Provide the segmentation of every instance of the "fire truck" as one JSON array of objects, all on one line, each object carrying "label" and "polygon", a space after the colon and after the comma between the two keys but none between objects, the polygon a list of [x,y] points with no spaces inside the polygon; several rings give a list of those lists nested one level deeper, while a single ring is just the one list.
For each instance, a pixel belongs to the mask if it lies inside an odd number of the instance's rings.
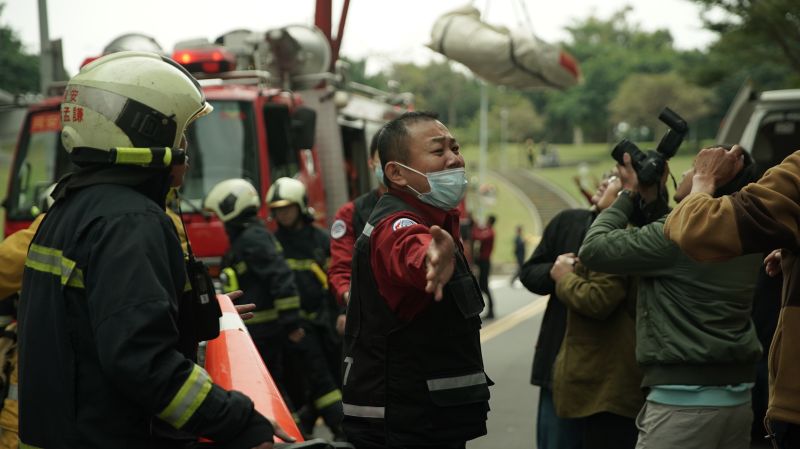
[{"label": "fire truck", "polygon": [[[411,108],[413,97],[409,94],[384,91],[347,81],[346,66],[331,62],[335,53],[328,35],[316,27],[295,25],[263,32],[236,30],[210,41],[197,38],[179,43],[171,56],[199,79],[206,97],[215,110],[211,114],[193,123],[187,132],[191,165],[180,194],[180,204],[189,237],[196,255],[215,270],[229,244],[221,222],[202,210],[202,201],[207,191],[218,182],[230,178],[243,178],[252,182],[263,198],[274,179],[285,176],[297,178],[307,186],[309,203],[320,225],[327,226],[339,206],[376,186],[367,168],[368,142],[381,125]],[[5,235],[27,227],[34,217],[37,203],[48,187],[74,168],[60,142],[61,121],[78,119],[68,114],[61,116],[59,109],[61,95],[54,95],[30,107],[22,124],[10,173],[6,208]],[[162,52],[153,39],[140,34],[129,34],[113,40],[102,53],[129,49]],[[265,204],[258,214],[266,219],[269,213]]]}]

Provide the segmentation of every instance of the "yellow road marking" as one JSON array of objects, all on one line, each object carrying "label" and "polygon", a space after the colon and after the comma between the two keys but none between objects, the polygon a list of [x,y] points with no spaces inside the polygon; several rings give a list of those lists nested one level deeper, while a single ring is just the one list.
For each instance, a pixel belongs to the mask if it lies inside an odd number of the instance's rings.
[{"label": "yellow road marking", "polygon": [[499,319],[483,328],[481,331],[480,342],[484,343],[509,330],[521,323],[537,315],[545,310],[549,296],[542,296],[530,304],[515,311],[509,315]]}]

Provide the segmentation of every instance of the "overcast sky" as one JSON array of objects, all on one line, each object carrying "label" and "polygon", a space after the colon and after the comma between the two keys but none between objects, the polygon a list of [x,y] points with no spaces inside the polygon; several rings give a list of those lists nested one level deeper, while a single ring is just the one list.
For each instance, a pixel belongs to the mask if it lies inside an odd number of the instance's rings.
[{"label": "overcast sky", "polygon": [[[65,68],[72,74],[77,72],[80,64],[86,56],[98,55],[113,38],[126,32],[140,32],[153,36],[169,54],[177,41],[199,37],[212,39],[237,27],[261,31],[290,24],[313,24],[315,0],[48,0],[50,39],[63,38]],[[442,14],[470,2],[463,0],[351,0],[342,50],[343,55],[356,58],[369,57],[371,71],[375,71],[393,61],[425,62],[435,55],[424,46],[429,40],[431,27],[436,18]],[[645,30],[669,29],[679,49],[704,48],[715,39],[715,35],[703,29],[699,16],[700,8],[688,0],[525,0],[535,34],[547,41],[559,41],[568,38],[564,27],[591,14],[605,18],[626,5],[633,6],[632,18]],[[37,0],[7,0],[0,21],[14,29],[29,51],[39,53],[39,33]],[[477,0],[472,3],[481,10],[489,23],[515,28],[521,27],[518,0]],[[334,29],[341,9],[342,0],[334,0]]]}]

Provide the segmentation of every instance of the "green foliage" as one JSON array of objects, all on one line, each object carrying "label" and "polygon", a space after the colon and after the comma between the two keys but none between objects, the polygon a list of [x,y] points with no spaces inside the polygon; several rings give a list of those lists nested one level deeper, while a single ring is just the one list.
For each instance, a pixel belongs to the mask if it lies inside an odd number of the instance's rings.
[{"label": "green foliage", "polygon": [[[488,124],[490,132],[490,142],[494,143],[500,141],[501,119],[504,109],[507,117],[507,142],[521,143],[530,138],[538,140],[544,127],[544,118],[540,116],[531,102],[526,98],[511,90],[497,89],[490,89],[489,98]],[[463,142],[477,143],[479,139],[480,115],[476,113],[466,128],[458,129],[458,139]]]},{"label": "green foliage", "polygon": [[[574,131],[580,129],[586,142],[614,142],[617,137],[612,130],[619,121],[651,128],[657,124],[657,114],[664,105],[670,106],[690,121],[691,136],[695,139],[712,139],[733,97],[745,80],[751,79],[760,90],[800,87],[800,10],[796,0],[688,0],[704,5],[710,10],[722,9],[727,15],[716,21],[706,20],[707,28],[720,32],[720,38],[706,50],[676,50],[671,34],[667,30],[644,31],[630,17],[630,7],[621,9],[606,19],[591,15],[568,26],[569,39],[561,45],[579,60],[583,83],[564,91],[544,91],[524,92],[488,85],[490,112],[490,143],[499,141],[499,113],[504,108],[509,111],[509,142],[521,142],[529,136],[538,141],[571,142]],[[466,143],[477,143],[480,100],[480,82],[459,64],[450,62],[432,62],[425,66],[397,64],[383,73],[372,76],[365,75],[363,62],[353,61],[353,67],[361,70],[351,79],[385,89],[388,79],[398,80],[402,90],[414,93],[417,110],[433,110]],[[648,137],[659,138],[657,130]]]},{"label": "green foliage", "polygon": [[609,106],[613,122],[624,122],[637,127],[645,126],[654,131],[659,127],[663,127],[658,120],[658,115],[664,107],[668,106],[679,114],[690,124],[695,121],[710,113],[711,91],[688,83],[674,72],[666,74],[635,74],[630,76],[623,82]]},{"label": "green foliage", "polygon": [[[704,22],[707,28],[719,33],[719,38],[703,55],[692,55],[693,63],[686,65],[682,72],[690,82],[712,89],[714,101],[710,121],[719,123],[733,98],[744,81],[750,78],[758,90],[782,89],[800,87],[800,11],[796,0],[691,0],[705,6]],[[720,11],[724,14],[720,20]]]},{"label": "green foliage", "polygon": [[673,70],[679,58],[678,52],[674,49],[672,38],[668,31],[662,30],[651,33],[640,30],[628,17],[630,7],[621,10],[605,20],[592,16],[567,28],[571,35],[571,41],[565,46],[580,61],[583,83],[564,92],[553,92],[548,95],[548,126],[561,131],[562,135],[549,137],[566,137],[563,133],[576,126],[581,128],[589,141],[601,141],[607,138],[610,125],[608,105],[614,97],[620,84],[632,73],[664,73]]},{"label": "green foliage", "polygon": [[477,80],[453,69],[453,63],[445,62],[432,62],[425,66],[418,66],[408,63],[395,64],[390,71],[389,77],[399,82],[402,89],[414,93],[417,110],[424,110],[438,113],[443,122],[452,127],[464,126],[468,123],[479,108],[480,100],[479,84]]},{"label": "green foliage", "polygon": [[[705,7],[704,22],[708,28],[721,34],[721,41],[738,44],[737,53],[744,56],[760,56],[762,61],[766,58],[770,61],[789,65],[795,73],[800,74],[800,9],[796,0],[692,0]],[[720,19],[718,14],[708,14],[712,11],[718,12],[722,10],[725,14]]]},{"label": "green foliage", "polygon": [[[39,91],[39,63],[38,56],[25,53],[21,42],[14,31],[8,26],[0,24],[0,68],[0,87],[13,94]],[[0,17],[5,4],[0,2]]]}]

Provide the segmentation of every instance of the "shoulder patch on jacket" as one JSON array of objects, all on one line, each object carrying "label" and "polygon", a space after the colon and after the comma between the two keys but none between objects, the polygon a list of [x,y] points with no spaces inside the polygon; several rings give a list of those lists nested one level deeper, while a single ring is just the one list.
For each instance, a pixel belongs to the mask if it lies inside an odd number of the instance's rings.
[{"label": "shoulder patch on jacket", "polygon": [[338,239],[345,235],[346,229],[347,227],[344,221],[340,219],[336,219],[332,224],[330,234],[333,239]]},{"label": "shoulder patch on jacket", "polygon": [[414,225],[418,223],[408,218],[400,218],[396,220],[395,220],[392,225],[392,230],[395,231],[402,228],[407,227]]}]

